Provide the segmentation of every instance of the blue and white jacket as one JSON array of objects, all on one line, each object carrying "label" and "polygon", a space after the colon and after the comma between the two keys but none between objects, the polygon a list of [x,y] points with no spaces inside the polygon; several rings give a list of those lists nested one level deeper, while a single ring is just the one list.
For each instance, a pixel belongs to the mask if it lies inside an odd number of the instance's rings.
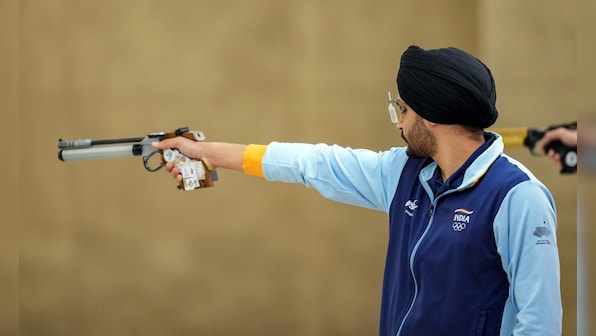
[{"label": "blue and white jacket", "polygon": [[504,154],[502,139],[498,134],[486,132],[486,144],[478,149],[460,169],[443,184],[436,163],[429,159],[412,159],[407,156],[403,147],[380,152],[322,144],[270,143],[262,159],[262,173],[267,180],[301,183],[319,191],[324,197],[347,204],[385,211],[389,218],[389,239],[383,287],[379,336],[440,335],[534,335],[545,336],[561,334],[562,314],[560,291],[560,272],[556,236],[556,218],[554,201],[549,191],[523,165]]}]

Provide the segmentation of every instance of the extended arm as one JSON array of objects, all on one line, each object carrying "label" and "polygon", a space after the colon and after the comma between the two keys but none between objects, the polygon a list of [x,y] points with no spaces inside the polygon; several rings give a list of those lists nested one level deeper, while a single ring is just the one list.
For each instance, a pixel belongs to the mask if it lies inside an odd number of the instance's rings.
[{"label": "extended arm", "polygon": [[[174,137],[176,138],[167,139],[157,142],[152,143],[153,148],[161,150],[169,148],[175,148],[188,157],[202,160],[210,169],[223,168],[242,171],[242,157],[248,145],[216,142],[197,142],[181,137]],[[182,178],[178,169],[173,164],[169,163],[166,166],[167,171],[180,182]]]},{"label": "extended arm", "polygon": [[[367,150],[345,148],[340,146],[302,144],[272,143],[268,145],[247,145],[212,142],[195,143],[175,138],[162,141],[154,145],[156,149],[175,148],[189,157],[202,160],[209,168],[224,168],[242,171],[247,174],[264,177],[269,180],[303,184],[316,190],[326,198],[353,205],[387,211],[395,190],[406,157],[404,150],[394,150],[378,153]],[[166,168],[174,178],[180,181],[179,169],[167,164]],[[396,151],[404,152],[397,155]]]}]

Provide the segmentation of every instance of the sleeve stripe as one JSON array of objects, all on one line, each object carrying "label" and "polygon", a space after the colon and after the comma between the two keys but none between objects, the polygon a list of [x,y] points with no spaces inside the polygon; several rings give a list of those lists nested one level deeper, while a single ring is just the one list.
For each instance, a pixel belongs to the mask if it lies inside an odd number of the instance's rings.
[{"label": "sleeve stripe", "polygon": [[243,153],[242,162],[242,167],[245,174],[257,176],[264,177],[262,169],[262,160],[268,145],[261,145],[249,144]]}]

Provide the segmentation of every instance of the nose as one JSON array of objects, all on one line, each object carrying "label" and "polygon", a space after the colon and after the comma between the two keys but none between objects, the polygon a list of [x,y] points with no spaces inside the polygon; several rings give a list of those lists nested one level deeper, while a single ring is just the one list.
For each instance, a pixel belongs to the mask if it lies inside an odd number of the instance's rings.
[{"label": "nose", "polygon": [[399,116],[396,124],[397,128],[401,129],[399,130],[403,129],[403,115]]}]

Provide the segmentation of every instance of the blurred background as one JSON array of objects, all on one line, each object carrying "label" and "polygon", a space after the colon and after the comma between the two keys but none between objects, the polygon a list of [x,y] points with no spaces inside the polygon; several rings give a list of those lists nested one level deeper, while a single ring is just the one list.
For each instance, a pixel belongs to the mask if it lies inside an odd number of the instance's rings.
[{"label": "blurred background", "polygon": [[[330,202],[304,186],[281,184],[221,169],[215,188],[187,192],[179,191],[167,173],[146,173],[140,158],[71,162],[57,160],[57,139],[135,137],[185,126],[205,132],[208,140],[265,144],[271,141],[325,142],[379,151],[404,144],[387,114],[387,90],[396,93],[395,77],[401,53],[412,43],[428,49],[455,45],[476,55],[490,67],[497,83],[499,119],[495,127],[543,127],[577,120],[579,112],[594,108],[580,96],[582,85],[595,86],[577,66],[582,60],[578,41],[591,39],[577,31],[594,31],[594,21],[579,20],[585,11],[594,9],[594,2],[571,7],[565,1],[461,0],[429,1],[302,1],[239,0],[207,1],[24,0],[19,2],[19,172],[18,199],[3,195],[9,221],[19,222],[19,319],[21,335],[377,335],[381,288],[387,238],[386,214]],[[576,335],[577,175],[560,175],[558,167],[548,158],[531,156],[526,148],[506,148],[506,152],[526,164],[554,195],[558,210],[565,335]]]}]

